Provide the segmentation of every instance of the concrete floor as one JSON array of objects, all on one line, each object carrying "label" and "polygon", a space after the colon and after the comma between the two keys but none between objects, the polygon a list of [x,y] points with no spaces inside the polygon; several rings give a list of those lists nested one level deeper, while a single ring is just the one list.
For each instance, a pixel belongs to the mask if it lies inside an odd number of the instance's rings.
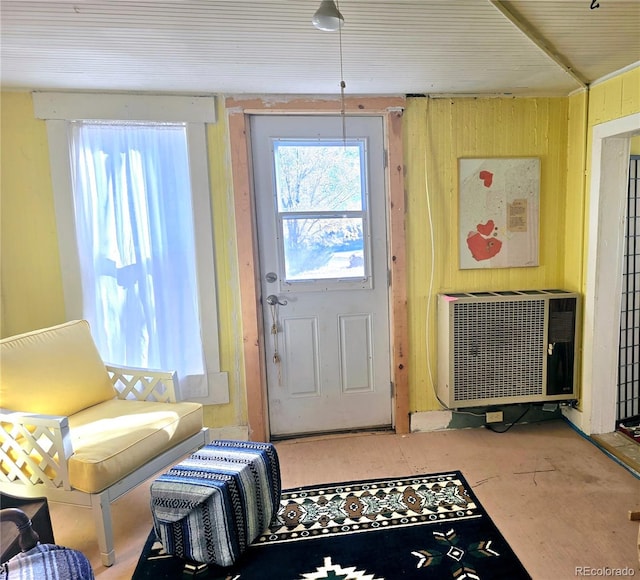
[{"label": "concrete floor", "polygon": [[[516,426],[501,435],[482,428],[399,435],[388,433],[374,433],[319,437],[277,442],[284,488],[320,483],[460,470],[491,517],[535,580],[557,580],[576,578],[576,567],[588,567],[592,575],[607,575],[605,568],[616,569],[631,567],[639,576],[638,522],[628,521],[628,510],[640,510],[640,480],[561,420]],[[116,502],[112,507],[116,541],[116,564],[108,569],[102,566],[97,548],[91,515],[88,510],[54,504],[50,506],[56,542],[83,551],[91,560],[97,579],[130,579],[151,526],[149,503],[149,481]]]}]

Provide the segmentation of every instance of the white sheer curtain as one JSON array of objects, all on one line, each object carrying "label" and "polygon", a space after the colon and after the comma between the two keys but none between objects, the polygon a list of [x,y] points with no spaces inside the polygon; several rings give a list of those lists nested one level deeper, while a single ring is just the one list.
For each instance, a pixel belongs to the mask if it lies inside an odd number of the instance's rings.
[{"label": "white sheer curtain", "polygon": [[90,322],[95,340],[104,360],[114,364],[178,371],[182,398],[204,397],[208,391],[200,330],[191,192],[186,131],[184,125],[148,124],[120,124],[75,122],[71,124],[72,168],[77,239],[82,278],[83,316]]}]

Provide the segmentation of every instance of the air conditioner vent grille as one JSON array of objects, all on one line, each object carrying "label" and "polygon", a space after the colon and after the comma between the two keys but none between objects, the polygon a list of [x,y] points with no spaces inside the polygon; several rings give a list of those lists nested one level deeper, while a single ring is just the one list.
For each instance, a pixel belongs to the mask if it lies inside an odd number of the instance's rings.
[{"label": "air conditioner vent grille", "polygon": [[479,399],[543,395],[544,356],[544,336],[545,300],[516,301],[473,303],[455,303],[454,308],[454,365],[455,401]]}]

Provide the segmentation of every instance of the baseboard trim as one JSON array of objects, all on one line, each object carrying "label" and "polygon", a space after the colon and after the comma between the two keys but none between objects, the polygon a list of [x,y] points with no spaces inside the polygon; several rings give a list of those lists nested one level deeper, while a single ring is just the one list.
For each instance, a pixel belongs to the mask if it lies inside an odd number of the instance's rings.
[{"label": "baseboard trim", "polygon": [[410,414],[410,432],[424,432],[448,429],[451,423],[453,415],[452,411],[444,410],[440,410],[436,411],[418,412]]},{"label": "baseboard trim", "polygon": [[499,424],[510,429],[511,424],[522,423],[533,423],[546,420],[562,418],[563,406],[557,404],[555,409],[550,411],[544,408],[544,403],[522,403],[477,407],[453,410],[449,409],[412,413],[410,417],[411,432],[424,432],[451,429],[479,428],[487,426],[486,413],[490,411],[503,411],[503,420]]}]

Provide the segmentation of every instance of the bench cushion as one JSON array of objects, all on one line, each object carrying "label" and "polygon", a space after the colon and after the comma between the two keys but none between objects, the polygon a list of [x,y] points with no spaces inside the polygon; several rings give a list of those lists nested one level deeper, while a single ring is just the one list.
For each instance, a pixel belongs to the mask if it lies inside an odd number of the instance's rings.
[{"label": "bench cushion", "polygon": [[75,488],[88,493],[96,493],[110,486],[163,452],[201,430],[203,422],[202,404],[189,402],[171,403],[123,400],[114,399],[91,407],[69,417],[69,425],[74,452],[69,461],[69,474],[71,485]]},{"label": "bench cushion", "polygon": [[115,397],[115,392],[104,364],[95,345],[87,321],[79,320],[7,338],[0,341],[0,398],[3,408],[15,411],[27,411],[31,413],[68,416],[88,407]]}]

